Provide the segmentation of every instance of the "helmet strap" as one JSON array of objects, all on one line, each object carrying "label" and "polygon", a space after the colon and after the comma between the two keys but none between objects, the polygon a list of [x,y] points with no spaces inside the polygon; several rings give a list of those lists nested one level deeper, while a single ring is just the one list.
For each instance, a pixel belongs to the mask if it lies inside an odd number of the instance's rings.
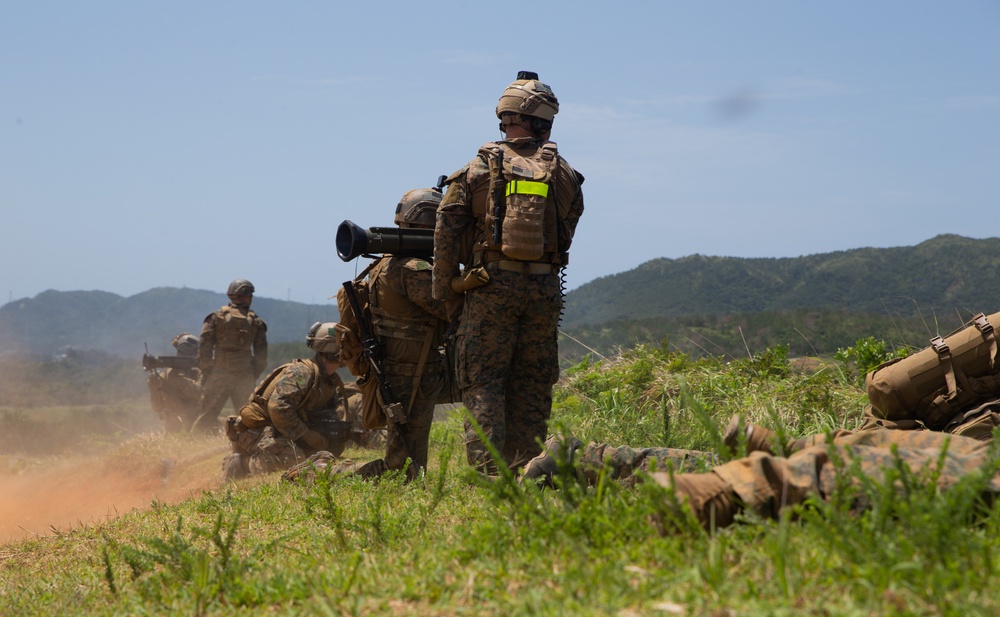
[{"label": "helmet strap", "polygon": [[552,122],[543,119],[516,113],[503,113],[500,119],[499,129],[503,134],[507,133],[506,127],[510,125],[517,125],[522,127],[529,131],[535,137],[547,140],[551,132]]}]

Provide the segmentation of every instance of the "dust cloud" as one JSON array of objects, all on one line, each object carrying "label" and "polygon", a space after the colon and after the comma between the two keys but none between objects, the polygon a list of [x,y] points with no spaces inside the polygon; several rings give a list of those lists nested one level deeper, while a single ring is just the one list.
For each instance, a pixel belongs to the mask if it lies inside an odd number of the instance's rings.
[{"label": "dust cloud", "polygon": [[221,462],[229,447],[221,442],[222,437],[177,439],[160,435],[146,435],[103,453],[81,454],[20,462],[22,470],[0,469],[0,544],[42,536],[100,523],[136,509],[148,509],[154,502],[171,505],[221,485]]}]

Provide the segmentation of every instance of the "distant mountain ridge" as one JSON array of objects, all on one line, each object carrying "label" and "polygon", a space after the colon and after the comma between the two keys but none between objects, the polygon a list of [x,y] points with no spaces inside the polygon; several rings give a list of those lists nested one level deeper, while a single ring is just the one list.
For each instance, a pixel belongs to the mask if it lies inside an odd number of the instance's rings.
[{"label": "distant mountain ridge", "polygon": [[562,327],[571,328],[617,321],[693,315],[714,315],[807,309],[845,310],[856,313],[913,314],[919,309],[924,312],[989,311],[1000,307],[1000,238],[972,239],[954,235],[941,235],[911,247],[865,248],[792,258],[749,258],[694,256],[649,261],[632,270],[588,282],[568,294]]},{"label": "distant mountain ridge", "polygon": [[[720,346],[729,337],[728,348],[745,347],[751,333],[738,325],[756,323],[754,346],[788,342],[788,331],[800,336],[788,314],[796,314],[819,330],[836,329],[851,323],[850,329],[812,344],[824,352],[868,335],[863,326],[881,318],[922,313],[932,325],[937,316],[948,315],[947,322],[960,322],[975,313],[1000,311],[1000,237],[979,240],[943,234],[912,247],[858,249],[793,258],[749,258],[693,256],[649,261],[630,271],[596,279],[568,293],[561,329],[582,342],[605,350],[665,336],[696,338],[691,332],[704,331]],[[174,353],[169,341],[180,332],[199,334],[204,317],[228,301],[224,294],[201,290],[160,287],[127,298],[103,291],[46,292],[0,306],[0,353],[17,352],[52,355],[67,347],[98,350],[125,357],[142,355],[146,342],[152,354]],[[338,319],[335,304],[315,305],[256,297],[252,307],[267,323],[270,342],[301,342],[311,323]]]},{"label": "distant mountain ridge", "polygon": [[[21,352],[52,355],[67,347],[102,351],[121,356],[141,356],[146,342],[151,354],[174,354],[170,340],[182,331],[199,335],[205,316],[229,302],[225,294],[184,288],[159,287],[126,298],[112,293],[100,291],[46,291],[34,297],[17,300],[0,307],[0,352]],[[337,308],[333,305],[314,305],[255,297],[251,308],[267,322],[269,342],[303,341],[309,326],[318,321],[337,320]]]}]

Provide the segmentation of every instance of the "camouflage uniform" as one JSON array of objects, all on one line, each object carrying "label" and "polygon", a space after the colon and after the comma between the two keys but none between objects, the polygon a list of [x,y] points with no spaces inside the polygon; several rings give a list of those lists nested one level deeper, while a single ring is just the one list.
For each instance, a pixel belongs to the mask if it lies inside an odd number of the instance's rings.
[{"label": "camouflage uniform", "polygon": [[692,472],[719,464],[719,458],[710,453],[698,451],[663,447],[635,448],[628,446],[611,446],[607,444],[592,442],[582,446],[577,439],[555,435],[545,442],[543,452],[528,462],[521,477],[522,482],[529,480],[540,481],[551,487],[553,476],[559,473],[560,466],[570,463],[577,477],[594,486],[607,469],[609,478],[630,486],[636,482],[635,472],[642,471],[652,472],[671,469],[680,472]]},{"label": "camouflage uniform", "polygon": [[869,404],[864,411],[864,422],[860,430],[870,430],[880,428],[899,430],[935,430],[981,440],[990,440],[995,427],[1000,426],[1000,399],[995,398],[998,392],[992,391],[990,395],[958,411],[945,422],[934,425],[928,423],[916,413],[908,414],[894,414],[892,419],[884,418],[882,413]]},{"label": "camouflage uniform", "polygon": [[662,447],[638,448],[623,446],[614,447],[610,445],[591,442],[581,448],[576,456],[579,462],[577,466],[590,484],[596,484],[600,474],[605,468],[609,468],[610,478],[623,481],[634,480],[633,473],[637,471],[646,471],[665,470],[670,466],[678,472],[694,472],[706,465],[713,465],[719,462],[718,458],[710,453],[693,450],[679,449]]},{"label": "camouflage uniform", "polygon": [[234,409],[239,409],[248,399],[253,391],[256,380],[266,368],[268,345],[266,335],[267,325],[253,310],[231,303],[205,317],[200,339],[199,364],[202,374],[202,386],[199,427],[209,431],[216,427],[219,414],[227,400],[231,401]]},{"label": "camouflage uniform", "polygon": [[[831,461],[826,436],[819,435],[797,441],[793,447],[798,449],[786,458],[759,451],[717,467],[711,472],[719,477],[735,492],[743,506],[764,517],[777,517],[784,508],[803,502],[809,495],[817,495],[827,500],[836,489],[838,467]],[[966,437],[930,431],[903,431],[879,429],[855,432],[840,431],[831,439],[836,451],[847,461],[858,460],[862,473],[881,481],[886,469],[894,467],[897,455],[913,472],[935,467],[940,459],[942,449],[947,442],[947,452],[940,475],[936,479],[938,486],[945,489],[957,482],[964,475],[979,468],[985,461],[990,445],[986,442]],[[989,492],[1000,492],[1000,476],[994,476],[988,487]]]},{"label": "camouflage uniform", "polygon": [[[596,482],[601,471],[607,466],[613,479],[632,481],[634,472],[650,469],[651,462],[661,468],[669,460],[677,474],[654,471],[652,478],[663,486],[675,488],[679,496],[688,502],[704,526],[723,527],[731,523],[736,512],[744,507],[763,517],[777,518],[785,508],[802,503],[812,494],[828,500],[838,487],[838,471],[844,468],[830,458],[831,448],[845,461],[856,461],[862,473],[878,481],[883,480],[885,471],[896,466],[897,457],[914,473],[937,468],[939,461],[943,462],[940,473],[934,476],[938,486],[945,490],[965,475],[980,468],[989,459],[991,446],[988,441],[927,430],[893,430],[877,428],[855,432],[841,429],[788,442],[790,456],[777,456],[767,449],[753,451],[747,456],[719,465],[704,473],[693,473],[698,467],[718,463],[717,457],[705,452],[664,448],[611,447],[593,442],[582,447],[571,447],[575,469],[591,484]],[[528,463],[524,478],[548,481],[559,467],[551,458],[565,458],[566,447],[554,438],[546,443],[546,452]],[[1000,474],[995,474],[986,490],[990,493],[1000,492]],[[947,443],[947,451],[943,460],[940,454]]]},{"label": "camouflage uniform", "polygon": [[301,461],[318,450],[309,446],[302,438],[310,431],[309,423],[325,416],[340,418],[346,404],[346,392],[342,380],[336,373],[325,374],[322,367],[313,359],[297,359],[276,369],[254,392],[250,401],[240,409],[239,418],[230,437],[234,445],[234,453],[240,455],[244,472],[263,473],[287,468]]},{"label": "camouflage uniform", "polygon": [[409,457],[408,477],[412,478],[427,465],[429,436],[435,405],[451,384],[439,349],[447,322],[447,313],[444,302],[433,299],[431,292],[431,265],[425,260],[413,257],[396,257],[388,256],[374,266],[369,275],[372,324],[383,350],[383,367],[390,390],[406,411],[406,422],[402,424],[390,423],[387,428],[385,458],[366,463],[355,472],[366,478],[378,477],[386,471],[403,469]]},{"label": "camouflage uniform", "polygon": [[[486,224],[486,213],[491,203],[489,161],[482,153],[447,180],[448,189],[438,210],[434,241],[433,291],[435,299],[456,300],[460,297],[451,288],[452,279],[459,275],[459,263],[468,267],[485,266],[491,281],[464,294],[464,305],[456,337],[456,380],[462,392],[462,401],[509,466],[519,466],[540,452],[537,440],[545,440],[552,401],[552,387],[559,377],[557,330],[562,304],[559,269],[567,263],[569,247],[583,210],[582,178],[560,155],[551,193],[545,214],[545,253],[539,261],[531,262],[512,260],[499,251]],[[482,469],[493,471],[487,450],[471,425],[465,426],[468,462]],[[522,157],[531,158],[547,142],[526,136],[499,143]]]}]

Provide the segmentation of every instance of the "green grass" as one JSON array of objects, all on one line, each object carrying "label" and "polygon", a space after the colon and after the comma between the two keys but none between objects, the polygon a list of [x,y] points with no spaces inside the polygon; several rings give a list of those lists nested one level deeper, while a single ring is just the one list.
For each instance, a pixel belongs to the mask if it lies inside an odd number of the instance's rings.
[{"label": "green grass", "polygon": [[[486,483],[467,468],[460,439],[462,418],[457,413],[432,427],[432,461],[423,480],[407,484],[397,474],[369,484],[352,477],[321,477],[312,485],[281,483],[278,474],[225,487],[169,507],[156,503],[103,524],[0,546],[0,614],[5,615],[653,615],[929,615],[993,615],[999,613],[1000,514],[976,498],[988,474],[969,476],[953,490],[941,495],[928,479],[890,469],[887,485],[846,472],[843,500],[805,505],[779,521],[751,519],[712,535],[679,519],[675,531],[662,537],[648,521],[667,507],[669,494],[651,482],[627,489],[606,478],[593,488],[566,479],[560,491],[521,487],[504,479]],[[865,400],[854,376],[834,365],[806,374],[793,371],[781,347],[742,361],[697,360],[656,348],[640,348],[612,361],[576,365],[557,388],[553,424],[585,440],[717,450],[720,431],[733,412],[790,435],[858,425]],[[871,505],[863,515],[851,511],[860,500]],[[354,450],[349,455],[368,459],[376,453]]]}]

